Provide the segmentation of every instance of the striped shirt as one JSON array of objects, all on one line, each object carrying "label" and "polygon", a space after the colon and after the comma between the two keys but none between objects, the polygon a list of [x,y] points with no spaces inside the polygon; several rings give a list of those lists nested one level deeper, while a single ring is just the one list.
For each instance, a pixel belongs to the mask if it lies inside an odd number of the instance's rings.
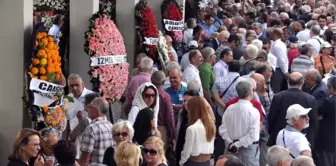
[{"label": "striped shirt", "polygon": [[309,57],[305,55],[301,55],[300,57],[294,59],[291,66],[291,72],[298,72],[302,74],[303,75],[305,75],[307,71],[307,70],[312,69],[314,69],[314,62]]}]

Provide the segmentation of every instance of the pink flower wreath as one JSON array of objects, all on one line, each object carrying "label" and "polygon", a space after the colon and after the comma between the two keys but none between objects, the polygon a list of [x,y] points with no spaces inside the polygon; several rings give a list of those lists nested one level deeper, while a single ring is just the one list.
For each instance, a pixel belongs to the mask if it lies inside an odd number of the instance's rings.
[{"label": "pink flower wreath", "polygon": [[[107,14],[102,12],[96,14],[90,19],[90,23],[89,30],[85,33],[85,37],[86,41],[84,47],[86,53],[91,57],[98,57],[118,55],[126,55],[126,51],[122,35],[121,34],[114,23]],[[113,64],[98,66],[91,66],[91,70],[88,72],[90,76],[90,80],[93,85],[93,90],[98,92],[111,103],[121,98],[127,85],[128,77],[129,64],[125,62],[123,63]]]}]

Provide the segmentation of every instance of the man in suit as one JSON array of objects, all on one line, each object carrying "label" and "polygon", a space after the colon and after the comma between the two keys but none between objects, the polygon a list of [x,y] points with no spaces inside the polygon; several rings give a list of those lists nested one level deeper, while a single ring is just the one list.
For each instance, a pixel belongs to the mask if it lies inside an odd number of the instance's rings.
[{"label": "man in suit", "polygon": [[262,41],[266,39],[265,35],[263,33],[262,24],[260,23],[253,23],[252,26],[253,30],[255,31],[258,38],[258,39]]},{"label": "man in suit", "polygon": [[321,119],[319,128],[317,132],[316,145],[316,150],[318,159],[317,161],[317,165],[326,166],[333,166],[336,164],[335,161],[335,141],[336,143],[335,136],[335,120],[336,114],[335,116],[336,104],[336,76],[332,76],[332,77],[328,79],[327,84],[328,90],[330,97],[326,98],[323,103],[318,109],[318,115],[319,115]]},{"label": "man in suit", "polygon": [[328,95],[328,88],[322,80],[322,77],[318,70],[314,69],[311,69],[306,72],[305,80],[305,84],[306,88],[305,87],[304,91],[310,94],[315,97],[316,103],[316,108],[319,108],[323,102],[324,100]]},{"label": "man in suit", "polygon": [[269,146],[275,145],[276,138],[280,130],[286,127],[287,123],[286,122],[286,113],[289,106],[295,104],[299,104],[305,108],[312,108],[308,115],[310,120],[309,121],[309,127],[301,131],[306,134],[306,136],[312,147],[314,146],[314,140],[317,129],[317,112],[315,102],[315,98],[312,96],[302,91],[301,89],[304,83],[304,78],[302,74],[297,72],[294,72],[289,75],[288,82],[289,89],[285,91],[282,91],[275,95],[274,95],[269,112],[268,117],[268,130],[270,137],[267,144]]}]

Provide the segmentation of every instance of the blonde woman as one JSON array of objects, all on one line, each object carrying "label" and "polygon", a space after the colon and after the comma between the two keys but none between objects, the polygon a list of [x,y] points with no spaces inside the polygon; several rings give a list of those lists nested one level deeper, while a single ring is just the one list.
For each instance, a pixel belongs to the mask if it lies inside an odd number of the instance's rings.
[{"label": "blonde woman", "polygon": [[8,158],[9,158],[9,162],[7,166],[29,166],[29,160],[35,157],[37,157],[33,165],[36,166],[44,166],[44,161],[42,156],[38,154],[40,150],[40,133],[32,129],[26,128],[24,128],[18,133],[15,139],[13,147]]},{"label": "blonde woman", "polygon": [[139,162],[141,158],[141,152],[140,148],[136,145],[132,143],[128,142],[123,142],[125,143],[122,143],[117,147],[116,152],[114,156],[114,160],[116,161],[117,166],[139,166]]},{"label": "blonde woman", "polygon": [[188,113],[188,124],[189,126],[186,131],[185,139],[186,141],[184,145],[179,164],[181,166],[210,166],[210,159],[211,155],[214,151],[214,140],[216,132],[216,127],[214,122],[208,110],[208,106],[206,102],[202,97],[197,96],[190,99],[187,103],[186,109]]},{"label": "blonde woman", "polygon": [[167,162],[166,160],[164,148],[164,144],[162,140],[158,137],[154,136],[150,137],[144,142],[144,143],[142,151],[143,153],[143,157],[145,158],[146,164],[145,166],[167,166],[166,162]]}]

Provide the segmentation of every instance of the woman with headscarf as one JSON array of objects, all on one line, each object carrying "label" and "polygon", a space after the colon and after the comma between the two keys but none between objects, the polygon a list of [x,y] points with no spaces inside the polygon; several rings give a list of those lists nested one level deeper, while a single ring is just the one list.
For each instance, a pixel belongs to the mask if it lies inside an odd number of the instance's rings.
[{"label": "woman with headscarf", "polygon": [[133,126],[135,122],[135,121],[140,110],[141,110],[148,107],[152,109],[154,113],[154,119],[156,128],[157,126],[157,122],[159,107],[159,97],[158,92],[156,88],[152,83],[148,82],[142,84],[137,88],[135,96],[132,102],[132,107],[130,112],[128,116],[128,122],[129,120]]}]

